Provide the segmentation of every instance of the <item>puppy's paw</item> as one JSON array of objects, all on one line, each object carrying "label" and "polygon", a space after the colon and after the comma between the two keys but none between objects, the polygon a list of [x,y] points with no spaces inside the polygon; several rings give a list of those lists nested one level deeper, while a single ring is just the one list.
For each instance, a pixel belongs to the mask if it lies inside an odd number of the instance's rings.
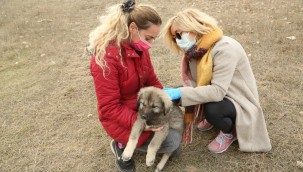
[{"label": "puppy's paw", "polygon": [[158,168],[158,166],[155,170],[155,172],[161,172],[160,168],[159,170]]},{"label": "puppy's paw", "polygon": [[129,161],[131,159],[132,155],[130,155],[125,152],[123,152],[122,156],[122,160],[125,161]]},{"label": "puppy's paw", "polygon": [[146,159],[146,165],[149,167],[153,165],[155,161],[155,155],[149,154],[147,154]]},{"label": "puppy's paw", "polygon": [[149,167],[153,165],[155,160],[147,161],[146,159],[146,165]]}]

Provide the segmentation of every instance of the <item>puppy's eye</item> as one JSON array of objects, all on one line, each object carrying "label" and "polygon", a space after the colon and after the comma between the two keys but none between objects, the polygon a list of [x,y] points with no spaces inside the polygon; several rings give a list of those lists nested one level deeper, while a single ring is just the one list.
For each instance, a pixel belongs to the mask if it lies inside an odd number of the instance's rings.
[{"label": "puppy's eye", "polygon": [[141,109],[146,106],[145,105],[143,102],[140,102],[140,104],[139,108]]},{"label": "puppy's eye", "polygon": [[157,106],[154,106],[153,104],[152,108],[154,112],[158,113],[160,110],[161,109]]}]

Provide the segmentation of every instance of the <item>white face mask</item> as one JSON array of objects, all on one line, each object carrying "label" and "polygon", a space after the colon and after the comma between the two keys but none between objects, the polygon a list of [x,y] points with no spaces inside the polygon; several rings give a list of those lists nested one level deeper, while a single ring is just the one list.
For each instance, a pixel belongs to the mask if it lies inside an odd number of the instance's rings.
[{"label": "white face mask", "polygon": [[186,52],[187,51],[196,43],[196,39],[195,38],[192,40],[189,39],[189,32],[188,32],[186,33],[185,33],[181,35],[181,39],[176,39],[176,42],[178,46]]}]

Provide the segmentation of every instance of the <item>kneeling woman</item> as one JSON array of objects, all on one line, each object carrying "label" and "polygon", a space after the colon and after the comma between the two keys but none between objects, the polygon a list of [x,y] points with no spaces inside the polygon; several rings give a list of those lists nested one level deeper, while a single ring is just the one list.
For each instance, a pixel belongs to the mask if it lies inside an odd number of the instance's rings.
[{"label": "kneeling woman", "polygon": [[214,127],[220,130],[218,136],[208,145],[208,149],[213,152],[218,153],[224,152],[237,138],[241,151],[254,152],[271,151],[271,145],[266,126],[261,106],[260,106],[256,82],[247,56],[242,46],[234,39],[223,35],[222,31],[217,25],[217,21],[212,17],[196,9],[187,9],[180,12],[169,20],[164,30],[164,36],[171,49],[184,54],[181,67],[183,83],[184,87],[178,88],[168,88],[163,90],[174,99],[180,99],[182,106],[202,105],[204,109],[205,120],[198,124],[198,128],[203,131],[207,130]]}]

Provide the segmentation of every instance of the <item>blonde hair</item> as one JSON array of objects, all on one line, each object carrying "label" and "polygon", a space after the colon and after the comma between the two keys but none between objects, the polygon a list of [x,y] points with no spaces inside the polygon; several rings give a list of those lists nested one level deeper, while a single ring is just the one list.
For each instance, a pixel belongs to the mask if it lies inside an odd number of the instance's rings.
[{"label": "blonde hair", "polygon": [[189,8],[176,14],[175,16],[169,19],[166,25],[163,30],[163,34],[165,42],[167,43],[170,49],[177,53],[181,52],[181,50],[177,44],[176,43],[171,33],[171,29],[172,25],[184,32],[196,32],[199,39],[203,34],[206,34],[212,31],[216,28],[218,27],[218,23],[216,19],[212,17],[207,14],[200,11],[196,9]]},{"label": "blonde hair", "polygon": [[[87,48],[90,54],[94,55],[96,62],[103,70],[103,75],[107,64],[104,58],[106,53],[106,49],[111,41],[115,41],[116,45],[120,48],[120,43],[129,37],[129,32],[128,28],[131,23],[135,22],[139,29],[147,29],[153,24],[157,25],[161,25],[162,21],[159,15],[152,6],[144,5],[135,5],[131,11],[123,11],[122,4],[118,4],[111,7],[107,9],[107,14],[100,17],[100,25],[92,31],[89,35],[89,42]],[[120,50],[120,56],[121,54],[121,48]]]}]

